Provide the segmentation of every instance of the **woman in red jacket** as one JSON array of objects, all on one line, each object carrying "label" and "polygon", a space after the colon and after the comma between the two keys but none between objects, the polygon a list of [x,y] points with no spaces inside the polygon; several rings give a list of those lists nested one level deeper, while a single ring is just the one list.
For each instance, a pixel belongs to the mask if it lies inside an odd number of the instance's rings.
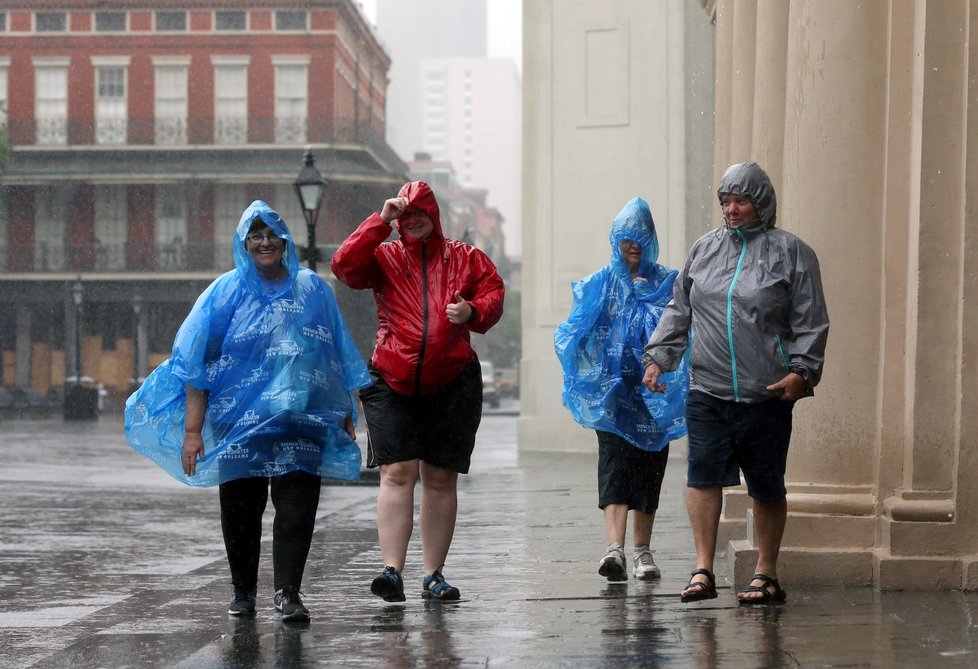
[{"label": "woman in red jacket", "polygon": [[[421,480],[420,522],[425,576],[422,583],[422,598],[459,599],[459,590],[445,582],[442,571],[453,536],[457,511],[457,474],[467,473],[482,409],[482,386],[479,360],[470,344],[470,332],[485,333],[502,316],[504,287],[492,261],[483,252],[467,244],[443,237],[437,200],[425,182],[411,182],[401,188],[397,197],[386,200],[379,215],[374,212],[346,239],[333,256],[332,271],[339,280],[353,289],[373,289],[380,323],[370,367],[373,384],[360,392],[368,431],[368,467],[380,466],[381,479],[377,505],[377,527],[385,568],[372,582],[371,591],[387,601],[404,601],[402,572],[413,527],[414,487]],[[400,239],[388,242],[392,221],[396,221]]]}]

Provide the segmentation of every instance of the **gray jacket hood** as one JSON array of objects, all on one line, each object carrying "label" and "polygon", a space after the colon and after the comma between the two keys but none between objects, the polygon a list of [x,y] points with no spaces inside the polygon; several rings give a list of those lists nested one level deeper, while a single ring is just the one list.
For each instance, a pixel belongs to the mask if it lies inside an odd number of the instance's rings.
[{"label": "gray jacket hood", "polygon": [[732,165],[725,171],[717,191],[718,199],[722,199],[725,194],[748,196],[754,205],[763,224],[768,227],[774,227],[776,223],[777,204],[775,190],[766,172],[756,162],[751,161]]}]

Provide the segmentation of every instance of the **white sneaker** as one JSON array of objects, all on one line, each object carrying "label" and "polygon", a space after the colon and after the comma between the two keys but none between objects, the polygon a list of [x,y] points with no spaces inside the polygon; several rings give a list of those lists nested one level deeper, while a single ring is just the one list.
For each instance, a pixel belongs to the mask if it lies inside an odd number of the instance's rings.
[{"label": "white sneaker", "polygon": [[651,549],[646,548],[634,554],[633,561],[634,565],[633,576],[638,579],[645,580],[657,579],[661,578],[661,572],[658,566],[654,562]]},{"label": "white sneaker", "polygon": [[598,573],[602,576],[606,577],[608,581],[614,582],[627,581],[628,577],[626,567],[625,555],[622,547],[618,543],[613,543],[608,546],[606,554],[599,563]]}]

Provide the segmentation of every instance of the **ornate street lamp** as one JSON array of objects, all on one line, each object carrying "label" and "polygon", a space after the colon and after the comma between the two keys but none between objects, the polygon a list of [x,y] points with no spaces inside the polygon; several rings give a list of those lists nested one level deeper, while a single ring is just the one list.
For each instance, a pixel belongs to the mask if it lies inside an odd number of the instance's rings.
[{"label": "ornate street lamp", "polygon": [[305,252],[305,259],[310,269],[316,271],[318,261],[320,257],[315,238],[315,228],[323,198],[326,183],[314,164],[314,159],[310,149],[306,148],[304,155],[304,163],[294,183],[294,187],[305,217],[307,228],[307,246]]}]

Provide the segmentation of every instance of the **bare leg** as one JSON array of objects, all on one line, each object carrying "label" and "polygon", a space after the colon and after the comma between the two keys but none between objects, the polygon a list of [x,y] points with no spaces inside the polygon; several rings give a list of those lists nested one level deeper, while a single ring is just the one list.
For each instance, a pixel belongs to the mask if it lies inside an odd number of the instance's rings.
[{"label": "bare leg", "polygon": [[[777,579],[777,564],[781,543],[786,522],[787,506],[785,499],[774,502],[762,502],[755,499],[753,503],[754,521],[758,545],[758,558],[755,570],[755,574],[763,574],[773,579]],[[747,600],[758,599],[764,596],[762,592],[751,592],[749,593],[738,593],[738,598]],[[760,581],[752,581],[751,585],[760,586],[764,584]]]},{"label": "bare leg", "polygon": [[628,507],[626,504],[607,504],[603,510],[607,536],[609,544],[616,543],[621,546],[624,546],[626,530]]},{"label": "bare leg", "polygon": [[647,514],[633,509],[633,541],[634,545],[651,545],[651,538],[655,514]]},{"label": "bare leg", "polygon": [[[686,496],[688,513],[693,533],[697,557],[696,568],[701,568],[713,572],[719,522],[722,506],[722,488],[698,488],[688,487]],[[708,579],[703,575],[695,575],[692,580],[699,582],[707,583]],[[685,588],[681,594],[685,595],[691,593],[696,589]]]},{"label": "bare leg", "polygon": [[377,522],[378,536],[385,566],[393,566],[400,573],[403,569],[407,550],[413,528],[414,501],[414,488],[419,476],[419,459],[381,466],[380,475],[381,479],[377,502]]},{"label": "bare leg", "polygon": [[421,461],[420,470],[422,488],[420,518],[425,575],[429,575],[443,567],[453,538],[457,512],[457,473]]}]

